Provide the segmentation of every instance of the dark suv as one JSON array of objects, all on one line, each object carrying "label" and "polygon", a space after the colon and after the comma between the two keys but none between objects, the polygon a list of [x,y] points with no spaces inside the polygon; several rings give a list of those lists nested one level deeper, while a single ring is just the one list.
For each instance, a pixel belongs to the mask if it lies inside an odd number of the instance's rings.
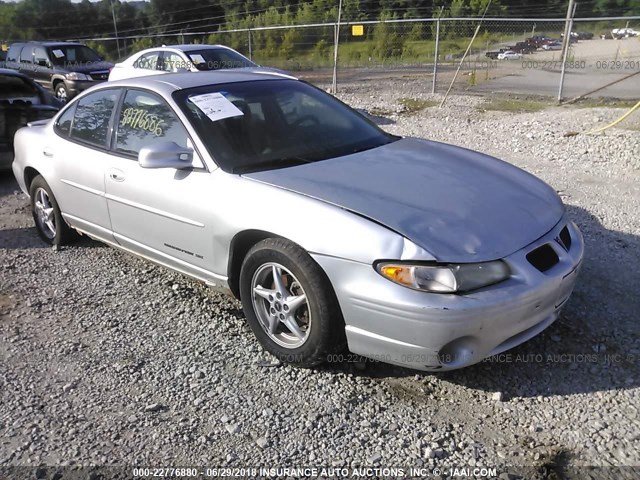
[{"label": "dark suv", "polygon": [[27,42],[23,43],[14,43],[10,46],[6,60],[6,67],[17,70],[33,79],[44,87],[52,91],[58,99],[64,102],[98,82],[106,81],[113,64],[106,62],[95,51],[83,44],[67,42]]}]

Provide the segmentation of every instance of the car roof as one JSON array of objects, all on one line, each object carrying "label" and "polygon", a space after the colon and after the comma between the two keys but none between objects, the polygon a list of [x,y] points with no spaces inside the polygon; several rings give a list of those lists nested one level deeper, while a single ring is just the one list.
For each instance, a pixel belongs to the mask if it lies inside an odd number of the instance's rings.
[{"label": "car roof", "polygon": [[54,41],[30,41],[28,42],[21,42],[25,44],[25,45],[30,44],[34,44],[41,45],[46,47],[59,46],[80,46],[80,45],[84,46],[84,44],[77,42]]},{"label": "car roof", "polygon": [[171,48],[180,50],[185,51],[199,50],[208,49],[223,49],[232,50],[231,48],[224,45],[214,44],[180,44],[178,45],[166,45],[158,48]]},{"label": "car roof", "polygon": [[104,87],[113,86],[123,87],[122,86],[143,88],[167,94],[171,94],[173,91],[208,85],[254,81],[283,80],[281,79],[297,80],[295,77],[273,72],[260,71],[260,67],[246,69],[236,69],[207,71],[188,73],[167,73],[149,76],[136,77],[120,80],[106,82],[100,85]]}]

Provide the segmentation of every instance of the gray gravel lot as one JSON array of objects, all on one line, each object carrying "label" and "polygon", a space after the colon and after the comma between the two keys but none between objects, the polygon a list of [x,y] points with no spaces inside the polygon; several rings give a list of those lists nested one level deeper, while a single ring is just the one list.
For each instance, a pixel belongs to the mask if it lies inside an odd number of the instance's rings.
[{"label": "gray gravel lot", "polygon": [[197,282],[87,239],[55,252],[37,238],[26,199],[9,174],[0,178],[0,466],[35,465],[145,465],[388,467],[496,467],[499,478],[588,478],[581,466],[598,466],[592,478],[640,478],[640,342],[638,316],[640,306],[640,134],[634,119],[600,136],[563,137],[566,131],[583,131],[619,117],[623,109],[552,108],[536,113],[484,112],[479,97],[451,97],[445,109],[431,108],[410,114],[399,101],[400,96],[434,101],[423,84],[402,82],[343,86],[339,97],[353,106],[381,114],[377,120],[390,132],[453,143],[494,155],[536,174],[559,191],[586,238],[586,256],[579,283],[561,318],[542,334],[499,359],[454,372],[430,375],[376,363],[332,363],[310,371],[279,365],[259,347],[246,324],[239,302],[217,295]]}]

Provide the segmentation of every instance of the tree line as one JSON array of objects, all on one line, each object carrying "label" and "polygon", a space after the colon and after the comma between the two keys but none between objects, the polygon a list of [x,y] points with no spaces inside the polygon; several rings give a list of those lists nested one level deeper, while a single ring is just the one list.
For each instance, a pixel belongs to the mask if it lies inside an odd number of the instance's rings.
[{"label": "tree line", "polygon": [[[194,0],[158,0],[125,2],[120,0],[82,1],[76,4],[70,0],[21,0],[17,2],[0,1],[0,40],[58,40],[114,37],[114,15],[120,37],[137,37],[123,43],[129,51],[156,45],[159,40],[167,43],[179,41],[217,43],[225,43],[246,53],[249,41],[245,34],[221,34],[191,37],[190,33],[252,28],[264,26],[336,22],[338,0]],[[568,1],[541,0],[343,0],[342,22],[373,20],[448,17],[475,17],[483,15],[504,18],[560,18],[565,15]],[[301,52],[323,58],[329,55],[333,29],[298,29],[255,32],[252,38],[254,50],[266,58],[288,58]],[[369,42],[365,48],[351,52],[355,56],[399,56],[407,52],[407,42],[429,40],[434,36],[430,26],[425,24],[414,24],[401,30],[390,25],[381,25],[367,29],[364,41]],[[586,0],[578,2],[577,17],[621,16],[640,15],[640,0]],[[101,42],[91,44],[107,57],[114,57],[116,43]],[[448,25],[452,35],[465,36],[472,25]],[[163,40],[150,35],[164,35]]]}]

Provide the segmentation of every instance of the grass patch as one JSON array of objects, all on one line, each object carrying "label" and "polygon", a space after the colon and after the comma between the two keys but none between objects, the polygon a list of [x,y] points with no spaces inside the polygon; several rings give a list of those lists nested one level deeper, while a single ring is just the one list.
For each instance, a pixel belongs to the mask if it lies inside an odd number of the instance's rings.
[{"label": "grass patch", "polygon": [[624,100],[612,98],[585,98],[587,99],[582,99],[572,104],[567,105],[576,108],[596,108],[600,107],[617,108],[622,108],[629,109],[636,105],[637,100]]},{"label": "grass patch", "polygon": [[438,105],[438,103],[434,101],[426,100],[411,98],[400,98],[399,103],[404,106],[404,113],[413,114],[425,109]]},{"label": "grass patch", "polygon": [[550,106],[548,103],[537,101],[514,99],[494,99],[481,105],[478,108],[485,111],[500,111],[518,113],[538,112]]}]

